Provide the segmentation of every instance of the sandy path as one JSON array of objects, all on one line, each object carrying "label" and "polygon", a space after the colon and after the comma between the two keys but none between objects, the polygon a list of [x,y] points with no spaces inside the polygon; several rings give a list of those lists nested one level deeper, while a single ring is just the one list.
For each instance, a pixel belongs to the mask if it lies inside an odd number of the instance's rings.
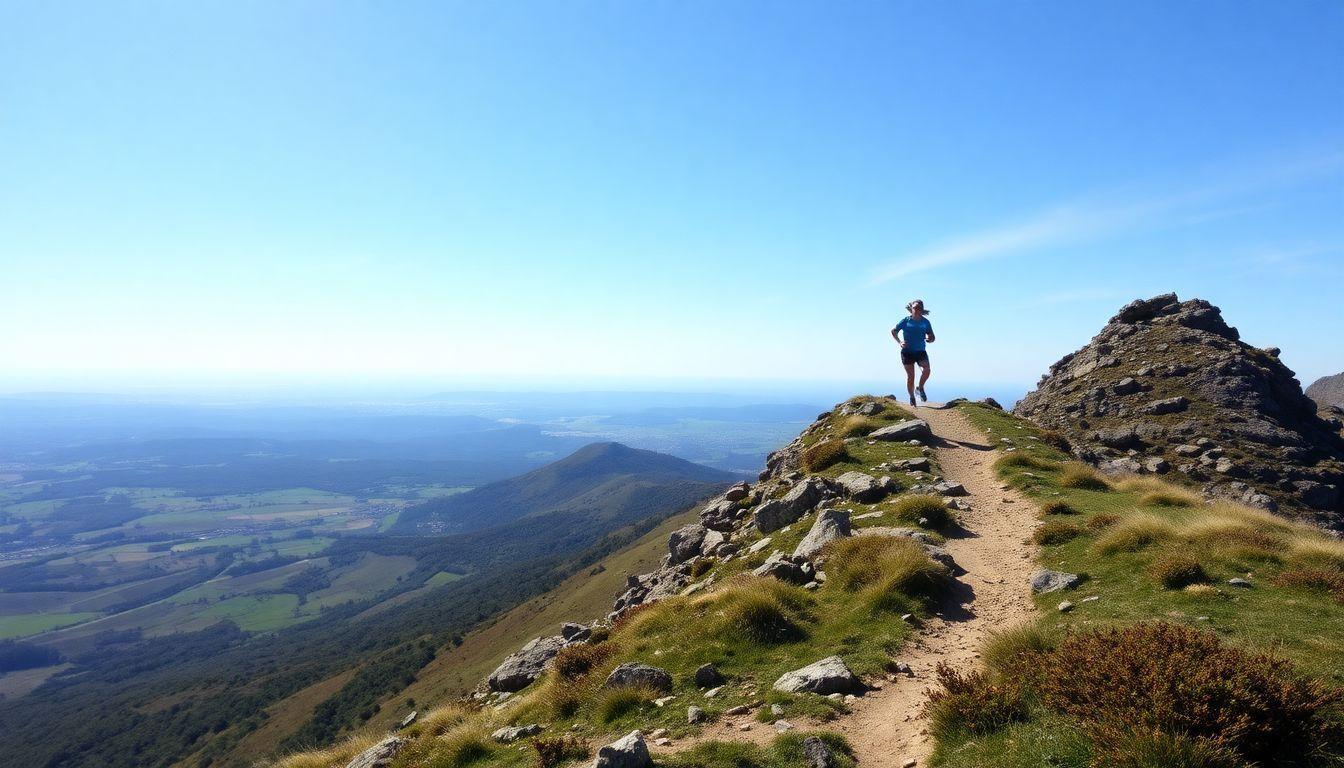
[{"label": "sandy path", "polygon": [[[962,669],[978,665],[979,649],[990,632],[1028,621],[1035,612],[1027,583],[1034,568],[1032,547],[1024,542],[1037,522],[1034,506],[1014,489],[1002,487],[991,466],[998,454],[992,441],[957,411],[932,404],[917,409],[917,417],[928,421],[937,439],[935,453],[945,479],[964,485],[971,510],[958,513],[963,535],[948,540],[947,547],[964,573],[958,575],[959,589],[907,644],[898,660],[910,665],[914,677],[900,676],[854,702],[851,714],[819,727],[844,733],[863,767],[906,766],[911,759],[924,766],[932,746],[922,712],[926,689],[932,687],[935,667],[942,660]],[[776,735],[773,728],[747,715],[721,720],[694,739],[671,747],[677,750],[704,739],[729,739],[766,743]],[[739,731],[741,724],[750,724],[750,731]]]}]

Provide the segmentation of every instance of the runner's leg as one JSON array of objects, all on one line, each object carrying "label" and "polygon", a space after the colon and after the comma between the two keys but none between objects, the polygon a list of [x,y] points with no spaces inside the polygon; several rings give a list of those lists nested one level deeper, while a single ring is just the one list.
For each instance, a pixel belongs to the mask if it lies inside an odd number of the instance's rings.
[{"label": "runner's leg", "polygon": [[931,370],[930,364],[927,358],[926,358],[920,363],[922,371],[919,382],[919,388],[922,389],[930,376]]},{"label": "runner's leg", "polygon": [[914,363],[905,363],[904,367],[907,374],[907,390],[910,397],[914,397],[915,380],[914,373]]}]

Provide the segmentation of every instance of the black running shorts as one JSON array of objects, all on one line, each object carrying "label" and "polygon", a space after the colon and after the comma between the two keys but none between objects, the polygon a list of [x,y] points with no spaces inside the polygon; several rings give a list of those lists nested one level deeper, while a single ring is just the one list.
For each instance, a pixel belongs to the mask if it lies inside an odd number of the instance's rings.
[{"label": "black running shorts", "polygon": [[910,351],[912,350],[901,349],[901,357],[903,365],[920,364],[924,366],[929,366],[929,359],[926,350]]}]

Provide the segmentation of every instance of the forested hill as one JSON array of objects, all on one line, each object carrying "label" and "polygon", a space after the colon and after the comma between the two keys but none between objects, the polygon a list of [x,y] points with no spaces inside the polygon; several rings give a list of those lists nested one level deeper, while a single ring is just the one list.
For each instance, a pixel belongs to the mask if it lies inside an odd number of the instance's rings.
[{"label": "forested hill", "polygon": [[408,533],[418,531],[462,532],[491,527],[519,518],[555,512],[579,513],[599,519],[613,519],[624,516],[631,508],[643,508],[673,497],[689,502],[709,494],[733,478],[730,474],[657,452],[631,448],[614,441],[587,445],[565,458],[518,477],[492,483],[463,494],[432,500],[403,511],[395,530]]}]

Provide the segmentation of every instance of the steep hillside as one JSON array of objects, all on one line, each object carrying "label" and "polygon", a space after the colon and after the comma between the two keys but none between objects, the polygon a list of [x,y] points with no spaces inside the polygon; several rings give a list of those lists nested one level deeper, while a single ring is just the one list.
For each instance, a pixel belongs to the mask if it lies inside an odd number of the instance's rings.
[{"label": "steep hillside", "polygon": [[[1230,502],[1206,505],[1189,492],[1152,477],[1105,478],[1052,447],[1058,437],[990,406],[969,403],[920,410],[917,422],[891,400],[863,397],[825,414],[770,460],[758,483],[735,485],[668,536],[659,567],[628,577],[606,616],[580,615],[534,639],[518,648],[518,631],[496,635],[495,668],[468,699],[416,701],[434,707],[393,736],[377,729],[329,748],[281,760],[283,768],[337,768],[379,758],[392,768],[580,765],[601,745],[596,766],[687,768],[859,766],[1246,768],[1339,765],[1344,756],[1344,648],[1337,630],[1344,620],[1344,547],[1315,528]],[[479,652],[469,662],[483,672]]]},{"label": "steep hillside", "polygon": [[1344,408],[1344,372],[1320,378],[1307,387],[1305,394],[1318,404],[1322,408],[1333,406]]},{"label": "steep hillside", "polygon": [[683,506],[707,495],[733,479],[730,474],[656,452],[630,448],[619,443],[607,442],[587,445],[566,458],[520,476],[482,486],[466,493],[433,500],[403,511],[395,530],[402,531],[462,532],[495,526],[520,518],[556,512],[580,512],[598,519],[614,519],[626,510],[671,502]]},{"label": "steep hillside", "polygon": [[1223,321],[1219,309],[1200,299],[1179,302],[1173,293],[1125,305],[1085,347],[1060,359],[1016,407],[1015,412],[1066,435],[1076,456],[1115,471],[1159,474],[1171,471],[1199,485],[1208,496],[1230,499],[1341,529],[1344,523],[1344,445],[1334,427],[1318,417],[1315,403],[1305,396],[1293,374],[1278,358],[1278,349],[1255,349],[1240,341],[1238,332]]}]

